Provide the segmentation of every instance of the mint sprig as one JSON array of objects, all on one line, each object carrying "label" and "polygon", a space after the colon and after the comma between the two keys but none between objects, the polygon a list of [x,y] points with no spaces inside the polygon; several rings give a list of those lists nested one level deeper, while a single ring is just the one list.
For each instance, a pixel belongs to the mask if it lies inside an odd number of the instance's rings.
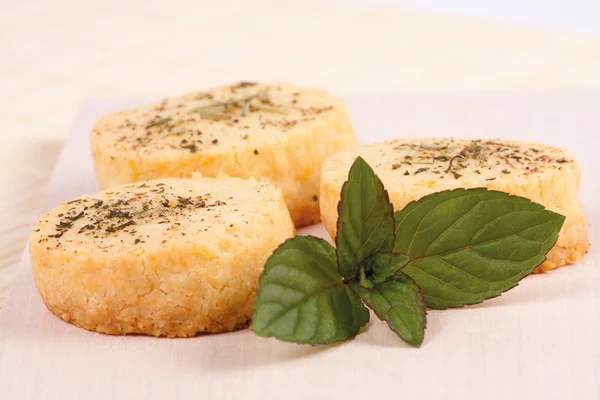
[{"label": "mint sprig", "polygon": [[379,252],[391,251],[394,246],[394,226],[393,209],[386,191],[382,183],[371,168],[360,156],[353,164],[350,170],[348,179],[343,185],[341,191],[341,197],[338,207],[338,214],[336,242],[337,258],[340,274],[346,278],[351,278],[356,276],[362,263],[371,256]]},{"label": "mint sprig", "polygon": [[402,271],[412,277],[422,289],[429,307],[439,309],[458,307],[482,302],[512,288],[545,260],[545,255],[554,246],[565,217],[547,210],[542,206],[520,197],[511,196],[505,193],[483,189],[458,189],[430,195],[408,205],[401,211],[396,212],[396,238],[394,251],[404,253],[412,259]]},{"label": "mint sprig", "polygon": [[348,339],[356,335],[360,327],[369,322],[369,313],[360,300],[344,282],[337,270],[335,248],[324,240],[310,236],[301,236],[288,240],[278,247],[267,261],[261,279],[252,326],[253,331],[260,335],[298,343],[327,344]]},{"label": "mint sprig", "polygon": [[410,257],[400,253],[378,253],[373,256],[366,259],[360,270],[360,285],[363,287],[368,287],[383,282],[405,267],[410,261]]},{"label": "mint sprig", "polygon": [[423,340],[426,323],[426,306],[424,297],[418,285],[407,275],[398,270],[394,275],[378,283],[373,283],[371,287],[366,287],[356,282],[351,283],[352,288],[375,313],[379,318],[387,322],[390,328],[400,336],[405,341],[416,346],[420,346]]},{"label": "mint sprig", "polygon": [[436,308],[460,307],[497,296],[513,287],[545,260],[545,255],[556,242],[564,217],[526,199],[482,188],[445,191],[433,194],[411,203],[394,214],[383,184],[364,160],[357,157],[342,188],[337,226],[336,249],[324,240],[309,236],[302,236],[291,239],[279,246],[268,260],[259,280],[252,330],[259,335],[299,343],[326,344],[353,338],[369,320],[368,307],[406,342],[419,347],[424,339],[427,307]]}]

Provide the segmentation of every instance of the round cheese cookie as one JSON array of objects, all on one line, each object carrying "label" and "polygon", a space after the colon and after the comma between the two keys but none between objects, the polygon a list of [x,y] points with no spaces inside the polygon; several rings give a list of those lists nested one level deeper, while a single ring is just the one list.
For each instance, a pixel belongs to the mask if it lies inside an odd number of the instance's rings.
[{"label": "round cheese cookie", "polygon": [[281,189],[293,220],[297,227],[308,225],[319,221],[319,187],[321,167],[325,158],[337,151],[353,147],[358,144],[343,102],[323,90],[296,87],[289,84],[262,84],[242,82],[237,84],[175,97],[134,109],[109,114],[99,120],[93,129],[91,143],[96,175],[101,187],[106,188],[116,185],[164,177],[189,177],[196,171],[207,177],[229,176],[270,181]]},{"label": "round cheese cookie", "polygon": [[568,152],[554,147],[532,143],[496,140],[468,140],[447,138],[443,139],[417,139],[395,140],[361,147],[351,151],[342,151],[328,158],[323,165],[321,187],[321,209],[323,222],[330,235],[335,236],[338,204],[342,185],[347,178],[350,167],[358,155],[366,160],[385,185],[395,210],[401,210],[409,203],[432,193],[449,189],[483,187],[527,198],[567,217],[555,246],[548,254],[546,260],[537,271],[552,269],[581,258],[589,249],[586,220],[578,196],[581,172],[578,164]]},{"label": "round cheese cookie", "polygon": [[50,311],[64,320],[85,329],[115,335],[138,333],[158,336],[185,337],[205,332],[213,333],[229,331],[247,326],[252,314],[258,277],[267,258],[277,246],[296,233],[280,190],[270,184],[238,179],[167,179],[115,187],[97,195],[83,197],[63,204],[41,217],[30,239],[30,254],[34,280],[41,297]]}]

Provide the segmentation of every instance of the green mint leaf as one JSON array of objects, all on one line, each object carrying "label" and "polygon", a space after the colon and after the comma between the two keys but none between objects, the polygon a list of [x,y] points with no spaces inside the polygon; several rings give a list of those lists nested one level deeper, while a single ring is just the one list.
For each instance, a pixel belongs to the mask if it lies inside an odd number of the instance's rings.
[{"label": "green mint leaf", "polygon": [[341,197],[338,207],[338,216],[336,241],[339,273],[345,278],[352,278],[357,276],[360,266],[365,259],[379,252],[391,251],[394,244],[394,225],[393,208],[383,184],[371,168],[362,158],[358,157],[351,167],[348,178],[341,189]]},{"label": "green mint leaf", "polygon": [[545,255],[554,245],[565,217],[547,210],[542,206],[523,198],[481,188],[477,189],[460,189],[432,194],[408,205],[401,211],[396,212],[396,237],[394,251],[406,254],[412,259],[403,270],[420,286],[429,307],[440,309],[478,303],[488,298],[495,297],[517,285],[519,281],[545,260]]},{"label": "green mint leaf", "polygon": [[382,282],[395,274],[399,271],[410,261],[410,257],[403,254],[395,253],[378,253],[365,260],[361,269],[360,280],[361,286],[366,287]]},{"label": "green mint leaf", "polygon": [[410,277],[401,272],[397,273],[381,282],[373,284],[371,288],[362,287],[355,281],[351,283],[351,287],[376,314],[381,319],[387,322],[390,328],[404,340],[412,345],[420,346],[423,341],[426,324],[426,303],[419,287]]},{"label": "green mint leaf", "polygon": [[260,336],[275,337],[281,340],[299,343],[318,344],[327,344],[355,337],[360,327],[369,322],[369,312],[352,290],[343,281],[337,270],[335,250],[329,243],[319,238],[308,236],[300,236],[288,240],[278,247],[267,261],[259,282],[252,326],[252,330]]}]

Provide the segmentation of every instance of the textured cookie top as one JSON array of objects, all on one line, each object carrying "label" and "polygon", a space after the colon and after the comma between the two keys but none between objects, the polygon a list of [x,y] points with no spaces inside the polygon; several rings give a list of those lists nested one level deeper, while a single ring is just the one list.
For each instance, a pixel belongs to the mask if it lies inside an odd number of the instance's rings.
[{"label": "textured cookie top", "polygon": [[572,157],[566,151],[550,146],[524,142],[497,140],[473,140],[446,138],[440,139],[429,138],[421,139],[395,140],[361,147],[356,150],[341,152],[329,158],[324,165],[324,177],[344,179],[352,162],[359,154],[369,163],[385,182],[385,178],[408,185],[417,184],[422,181],[434,181],[447,187],[461,187],[465,184],[487,186],[488,183],[498,180],[511,180],[527,178],[537,178],[541,175],[561,171],[565,168],[578,168]]},{"label": "textured cookie top", "polygon": [[271,224],[285,206],[280,190],[269,184],[231,178],[227,179],[165,179],[120,186],[92,196],[86,196],[63,204],[41,217],[31,239],[32,243],[44,244],[48,251],[78,251],[114,253],[136,246],[148,249],[181,245],[201,239],[216,243],[219,237],[228,236],[237,237],[238,233],[250,229],[260,230],[260,225]]},{"label": "textured cookie top", "polygon": [[261,84],[250,82],[241,82],[237,84],[165,99],[159,102],[133,109],[110,114],[102,118],[93,129],[93,141],[101,140],[105,147],[148,154],[162,150],[197,153],[221,152],[225,148],[245,147],[271,140],[287,133],[309,129],[311,124],[318,124],[343,109],[343,103],[325,91],[316,89],[299,88],[289,84]]}]

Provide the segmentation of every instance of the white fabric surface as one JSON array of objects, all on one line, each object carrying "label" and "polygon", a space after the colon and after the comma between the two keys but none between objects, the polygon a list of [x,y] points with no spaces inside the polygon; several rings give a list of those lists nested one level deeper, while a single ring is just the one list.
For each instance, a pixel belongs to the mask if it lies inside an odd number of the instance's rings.
[{"label": "white fabric surface", "polygon": [[391,4],[418,7],[432,10],[449,12],[508,22],[515,22],[538,27],[554,27],[587,34],[600,35],[600,3],[596,1],[582,0],[490,0],[483,1],[477,0],[353,0],[360,3],[377,4]]},{"label": "white fabric surface", "polygon": [[[85,331],[65,323],[47,311],[35,290],[27,255],[22,260],[20,273],[0,320],[0,384],[3,399],[201,399],[354,399],[377,398],[438,399],[591,399],[600,397],[600,255],[594,245],[590,253],[574,266],[526,278],[518,287],[486,303],[461,309],[429,312],[425,343],[420,350],[408,347],[377,319],[351,343],[325,347],[297,346],[255,336],[248,330],[227,334],[200,336],[189,339],[160,339],[141,336],[113,337]],[[557,92],[444,95],[354,95],[345,97],[361,142],[366,143],[396,137],[450,135],[460,137],[498,137],[543,142],[568,148],[582,164],[583,178],[580,194],[589,222],[591,243],[600,241],[600,213],[597,206],[600,182],[597,178],[600,116],[600,92]],[[120,101],[90,102],[80,112],[52,180],[43,209],[48,209],[65,200],[97,190],[87,149],[89,128],[100,114],[134,104]],[[302,233],[324,234],[323,228],[315,225]]]}]

